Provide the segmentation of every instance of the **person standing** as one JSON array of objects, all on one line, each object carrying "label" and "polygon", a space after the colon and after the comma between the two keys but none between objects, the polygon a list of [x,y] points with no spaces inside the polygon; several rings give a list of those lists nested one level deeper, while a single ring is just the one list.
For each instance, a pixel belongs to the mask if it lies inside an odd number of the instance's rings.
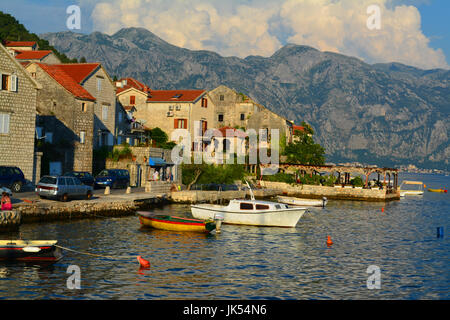
[{"label": "person standing", "polygon": [[12,210],[12,205],[11,200],[9,196],[6,192],[4,192],[2,193],[1,204],[1,210]]}]

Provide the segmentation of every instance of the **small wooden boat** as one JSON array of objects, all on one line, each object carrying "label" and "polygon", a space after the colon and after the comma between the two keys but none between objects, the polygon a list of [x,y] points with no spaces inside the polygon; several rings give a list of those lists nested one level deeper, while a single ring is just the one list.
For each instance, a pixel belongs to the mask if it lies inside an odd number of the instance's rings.
[{"label": "small wooden boat", "polygon": [[325,207],[327,203],[327,198],[325,197],[322,199],[306,199],[293,197],[281,196],[277,196],[277,198],[278,202],[296,206],[317,207]]},{"label": "small wooden boat", "polygon": [[435,192],[442,193],[446,193],[449,192],[445,189],[428,189],[429,192]]},{"label": "small wooden boat", "polygon": [[165,215],[160,215],[148,212],[139,211],[138,213],[140,222],[143,226],[150,227],[157,229],[173,231],[182,231],[197,232],[208,233],[212,231],[216,228],[215,222],[211,220],[204,220],[187,218]]},{"label": "small wooden boat", "polygon": [[[400,196],[400,197],[404,197],[407,195],[421,195],[424,193],[423,188],[423,182],[419,181],[403,181],[399,188]],[[415,189],[405,189],[405,185],[406,187],[408,185],[412,185],[418,187]]]},{"label": "small wooden boat", "polygon": [[25,240],[0,240],[0,261],[10,261],[33,262],[57,262],[63,257],[61,249],[56,246],[57,242],[56,240],[29,241]]}]

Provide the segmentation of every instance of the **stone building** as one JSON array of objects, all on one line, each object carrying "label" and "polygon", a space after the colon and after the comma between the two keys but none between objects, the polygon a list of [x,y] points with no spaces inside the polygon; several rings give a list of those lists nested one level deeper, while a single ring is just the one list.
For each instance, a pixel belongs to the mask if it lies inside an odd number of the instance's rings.
[{"label": "stone building", "polygon": [[0,76],[1,80],[0,93],[0,148],[2,151],[0,154],[0,165],[17,166],[23,171],[25,178],[34,182],[40,177],[40,158],[38,153],[35,153],[35,135],[36,103],[38,92],[41,87],[12,55],[8,51],[4,46],[0,44]]},{"label": "stone building", "polygon": [[79,63],[77,64],[58,64],[57,66],[73,79],[95,99],[94,112],[94,140],[93,144],[94,148],[99,148],[103,146],[107,146],[111,148],[116,142],[117,131],[116,124],[117,103],[116,102],[116,87],[111,79],[100,63]]},{"label": "stone building", "polygon": [[214,114],[214,123],[216,128],[229,127],[236,128],[240,128],[244,130],[253,129],[259,134],[259,130],[264,130],[264,137],[267,137],[267,141],[270,141],[270,129],[279,129],[280,139],[283,135],[287,141],[291,141],[292,137],[292,123],[286,119],[269,110],[251,99],[244,94],[238,92],[223,85],[221,85],[208,93],[215,107]]},{"label": "stone building", "polygon": [[[190,134],[193,145],[193,150],[200,150],[202,146],[193,141],[195,136],[199,137],[203,136],[203,133],[214,124],[214,106],[211,102],[207,92],[203,90],[150,90],[145,104],[136,104],[134,115],[138,121],[143,119],[145,127],[153,128],[158,127],[168,134],[170,141],[172,133],[175,129],[187,129]],[[198,129],[193,125],[198,123]],[[196,128],[199,131],[195,132]]]},{"label": "stone building", "polygon": [[43,173],[60,174],[71,170],[92,172],[94,119],[94,110],[96,99],[86,90],[59,65],[50,65],[38,63],[30,63],[26,69],[42,86],[37,98],[37,106],[36,133],[41,145],[45,141],[48,147],[44,156],[48,163],[43,161]]}]

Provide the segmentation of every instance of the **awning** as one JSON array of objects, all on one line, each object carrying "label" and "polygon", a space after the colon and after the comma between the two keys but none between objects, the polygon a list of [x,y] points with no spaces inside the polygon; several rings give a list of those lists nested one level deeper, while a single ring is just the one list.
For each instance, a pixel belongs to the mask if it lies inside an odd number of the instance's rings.
[{"label": "awning", "polygon": [[164,159],[160,158],[158,158],[150,157],[148,161],[149,165],[152,166],[166,166],[167,164]]}]

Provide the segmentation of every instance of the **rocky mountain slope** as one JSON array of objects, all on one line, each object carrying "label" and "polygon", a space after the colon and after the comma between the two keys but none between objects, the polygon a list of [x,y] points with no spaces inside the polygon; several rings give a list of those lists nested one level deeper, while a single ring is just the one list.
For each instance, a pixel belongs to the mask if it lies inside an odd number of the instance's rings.
[{"label": "rocky mountain slope", "polygon": [[194,51],[171,45],[144,28],[126,28],[111,36],[97,32],[87,35],[68,32],[52,33],[41,35],[59,50],[71,57],[86,57],[87,61],[100,61],[112,76],[122,77],[131,76],[146,83],[153,89],[211,89],[224,84],[250,96],[273,111],[299,123],[304,120],[312,125],[316,132],[316,140],[325,147],[328,161],[336,162],[347,161],[356,161],[385,166],[404,164],[414,164],[420,167],[449,169],[450,149],[449,141],[450,127],[450,70],[423,70],[397,63],[369,65],[356,58],[328,52],[321,52],[311,47],[288,44],[269,57],[251,56],[244,59],[233,57],[223,57],[211,51]]}]

